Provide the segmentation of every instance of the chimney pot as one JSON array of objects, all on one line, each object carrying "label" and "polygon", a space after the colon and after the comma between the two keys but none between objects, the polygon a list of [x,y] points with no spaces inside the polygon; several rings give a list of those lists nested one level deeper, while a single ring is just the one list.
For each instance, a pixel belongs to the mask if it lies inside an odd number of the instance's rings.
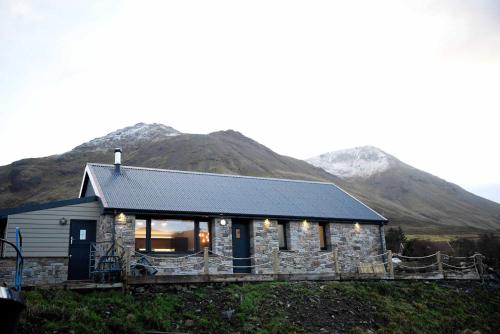
[{"label": "chimney pot", "polygon": [[121,161],[121,157],[122,149],[120,148],[115,148],[115,171],[116,173],[120,173]]}]

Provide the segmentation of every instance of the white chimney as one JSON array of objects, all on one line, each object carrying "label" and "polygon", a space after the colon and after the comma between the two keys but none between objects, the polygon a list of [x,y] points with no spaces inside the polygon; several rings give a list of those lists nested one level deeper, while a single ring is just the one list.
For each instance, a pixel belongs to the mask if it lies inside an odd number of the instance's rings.
[{"label": "white chimney", "polygon": [[115,167],[115,171],[116,173],[120,173],[121,160],[121,156],[122,150],[121,148],[115,148],[115,163],[114,161]]}]

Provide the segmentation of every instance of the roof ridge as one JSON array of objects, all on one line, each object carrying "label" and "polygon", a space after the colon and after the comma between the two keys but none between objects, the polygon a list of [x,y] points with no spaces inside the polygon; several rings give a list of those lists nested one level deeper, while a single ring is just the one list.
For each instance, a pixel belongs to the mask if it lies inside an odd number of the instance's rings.
[{"label": "roof ridge", "polygon": [[[275,181],[280,181],[302,183],[319,184],[332,185],[338,188],[340,188],[332,182],[313,181],[305,180],[277,178],[267,177],[251,176],[232,174],[215,173],[192,171],[165,169],[147,167],[143,167],[131,166],[122,165],[121,168],[133,169],[154,171],[161,172],[166,172],[188,174],[206,175],[222,177],[242,178],[255,179]],[[109,164],[97,163],[87,163],[87,165],[105,167],[109,167],[114,168],[114,165]],[[341,191],[345,191],[341,189]]]}]

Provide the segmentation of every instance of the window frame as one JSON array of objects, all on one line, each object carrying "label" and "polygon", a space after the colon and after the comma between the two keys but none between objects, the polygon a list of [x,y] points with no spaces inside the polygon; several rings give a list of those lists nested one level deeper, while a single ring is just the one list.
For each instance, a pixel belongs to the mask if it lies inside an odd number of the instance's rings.
[{"label": "window frame", "polygon": [[279,225],[282,225],[283,227],[283,237],[285,246],[283,247],[279,246],[279,250],[289,250],[289,245],[287,235],[287,231],[289,226],[289,222],[288,221],[278,220],[278,244],[279,242]]},{"label": "window frame", "polygon": [[[147,216],[137,216],[135,220],[144,220],[146,223],[145,248],[147,249],[141,253],[147,254],[162,255],[174,255],[193,254],[202,251],[200,242],[199,233],[200,229],[199,228],[200,222],[208,222],[209,244],[209,250],[212,250],[213,235],[212,234],[212,219],[206,219],[187,217],[169,217]],[[160,252],[151,250],[152,243],[151,234],[151,224],[152,220],[185,220],[194,222],[194,251]],[[134,250],[135,248],[135,230],[134,228]]]},{"label": "window frame", "polygon": [[320,238],[320,251],[328,251],[329,249],[329,245],[327,241],[328,240],[327,235],[327,222],[318,222],[318,228],[322,228],[323,228],[323,242],[325,246],[323,247],[321,247],[321,236],[318,229],[318,233]]}]

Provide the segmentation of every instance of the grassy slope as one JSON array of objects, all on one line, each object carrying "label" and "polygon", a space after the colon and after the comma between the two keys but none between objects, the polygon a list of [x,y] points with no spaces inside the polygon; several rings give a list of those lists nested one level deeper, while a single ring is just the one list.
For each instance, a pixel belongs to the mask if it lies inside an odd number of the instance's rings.
[{"label": "grassy slope", "polygon": [[[371,330],[381,333],[455,333],[466,329],[479,330],[483,333],[493,333],[500,322],[500,286],[473,282],[451,283],[395,282],[343,282],[313,283],[266,283],[192,288],[180,291],[152,292],[125,295],[118,291],[96,292],[85,294],[63,290],[51,291],[38,290],[27,292],[28,309],[21,323],[20,333],[140,333],[146,330],[154,330],[201,333],[261,333],[322,332],[363,333]],[[223,310],[235,310],[231,320],[224,319]]]}]

